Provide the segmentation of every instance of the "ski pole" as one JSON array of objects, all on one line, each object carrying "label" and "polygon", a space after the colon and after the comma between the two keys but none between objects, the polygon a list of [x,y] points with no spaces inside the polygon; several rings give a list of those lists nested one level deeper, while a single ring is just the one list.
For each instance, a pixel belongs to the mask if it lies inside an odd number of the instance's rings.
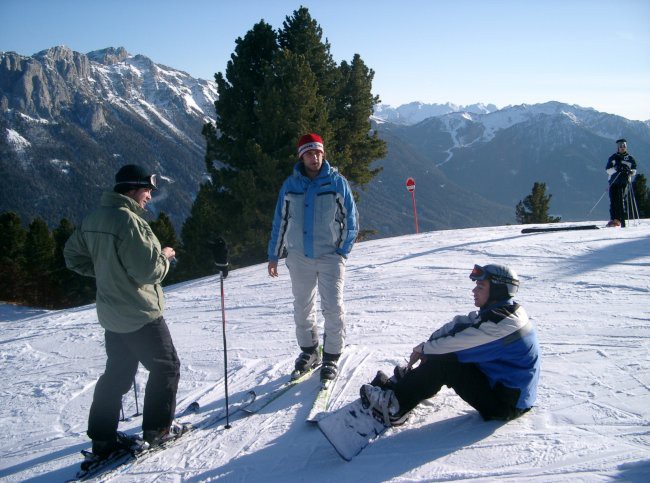
[{"label": "ski pole", "polygon": [[137,387],[135,376],[134,376],[133,380],[133,384],[135,400],[136,408],[136,412],[134,415],[134,416],[138,416],[142,413],[139,412],[138,402]]},{"label": "ski pole", "polygon": [[220,273],[221,310],[222,318],[222,326],[224,357],[224,382],[225,394],[226,416],[226,422],[225,429],[230,429],[229,416],[229,403],[228,380],[228,373],[226,327],[225,309],[224,280],[228,274],[228,248],[225,241],[222,237],[218,237],[213,243],[209,243],[212,247],[213,255],[215,264]]},{"label": "ski pole", "polygon": [[589,210],[588,214],[589,216],[600,202],[611,186],[616,180],[620,174],[620,172],[616,174],[616,176],[610,181],[612,182],[608,182],[608,185],[594,206]]},{"label": "ski pole", "polygon": [[229,415],[229,402],[228,381],[227,364],[228,366],[227,357],[227,350],[226,327],[225,311],[224,292],[224,277],[222,272],[220,272],[221,303],[222,323],[223,342],[224,352],[224,381],[225,393],[226,415],[226,423],[225,428],[230,430]]},{"label": "ski pole", "polygon": [[637,223],[640,219],[640,216],[635,196],[633,183],[630,183],[631,188],[629,191],[630,203],[632,212],[632,216]]}]

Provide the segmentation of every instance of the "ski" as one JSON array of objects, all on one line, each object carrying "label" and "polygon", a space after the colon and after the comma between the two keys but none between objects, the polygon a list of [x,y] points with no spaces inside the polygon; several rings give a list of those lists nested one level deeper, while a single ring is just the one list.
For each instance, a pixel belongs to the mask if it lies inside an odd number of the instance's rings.
[{"label": "ski", "polygon": [[561,231],[566,231],[589,230],[597,230],[600,228],[596,225],[579,225],[575,226],[553,227],[543,227],[525,228],[521,230],[521,234],[534,233],[554,232]]},{"label": "ski", "polygon": [[102,459],[97,459],[91,452],[84,450],[80,451],[85,456],[85,461],[81,464],[81,468],[77,473],[75,479],[67,481],[85,481],[100,475],[105,476],[112,473],[118,469],[147,455],[158,452],[166,448],[181,438],[193,429],[190,424],[183,423],[181,432],[176,436],[158,445],[152,447],[141,439],[137,438],[137,442],[132,448],[119,450],[114,452],[106,458]]},{"label": "ski", "polygon": [[[82,463],[82,467],[77,473],[75,478],[67,481],[85,481],[98,476],[107,477],[115,473],[126,471],[139,461],[148,457],[173,445],[187,434],[197,429],[203,429],[211,427],[230,417],[236,416],[255,401],[256,395],[254,391],[250,389],[241,400],[229,406],[227,415],[225,408],[216,415],[196,424],[181,423],[184,429],[180,435],[161,444],[153,447],[147,447],[146,442],[131,450],[121,450],[115,452],[105,459],[92,462],[93,454],[85,449],[81,451],[86,460]],[[201,408],[199,402],[195,401],[188,406],[181,414],[199,413]]]},{"label": "ski", "polygon": [[315,423],[326,413],[328,408],[333,386],[334,386],[334,381],[322,381],[310,411],[306,419],[307,422],[311,423]]},{"label": "ski", "polygon": [[[228,417],[233,417],[242,412],[246,413],[248,408],[256,401],[257,397],[254,390],[249,390],[241,400],[228,406],[228,413],[226,413],[226,409],[223,410],[216,415],[211,417],[205,421],[194,425],[194,427],[203,429],[211,427],[226,419]],[[189,406],[194,406],[193,412],[200,412],[200,407],[197,401]]]},{"label": "ski", "polygon": [[319,365],[302,375],[294,379],[291,379],[270,392],[244,408],[242,408],[242,411],[248,414],[255,414],[277,399],[298,384],[310,378],[319,366]]},{"label": "ski", "polygon": [[[339,374],[334,380],[322,384],[317,394],[311,409],[306,419],[308,423],[316,423],[325,416],[341,394],[345,387],[352,377],[370,355],[370,352],[363,350],[359,351],[354,346],[347,349],[341,359],[341,364],[338,369]],[[340,383],[340,378],[346,368],[350,363],[351,360],[354,366],[351,372],[345,379],[343,387],[339,388]],[[338,395],[336,400],[332,400],[332,396],[335,392],[335,388]]]}]

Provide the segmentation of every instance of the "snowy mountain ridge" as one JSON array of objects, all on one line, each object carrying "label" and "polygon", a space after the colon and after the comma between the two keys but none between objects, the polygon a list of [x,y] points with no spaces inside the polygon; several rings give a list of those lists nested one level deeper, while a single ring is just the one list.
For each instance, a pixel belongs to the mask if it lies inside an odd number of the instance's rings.
[{"label": "snowy mountain ridge", "polygon": [[[542,369],[535,408],[521,418],[507,423],[485,421],[447,387],[415,409],[406,425],[389,430],[349,463],[342,460],[316,428],[304,422],[318,387],[315,378],[300,384],[257,414],[244,418],[232,417],[230,430],[220,424],[194,432],[174,446],[107,479],[124,482],[175,481],[355,482],[406,481],[487,481],[538,482],[609,481],[646,482],[650,477],[650,317],[648,309],[650,253],[650,219],[622,228],[525,235],[519,225],[431,232],[357,243],[347,262],[345,300],[347,312],[347,353],[354,362],[342,369],[333,393],[332,411],[357,398],[360,385],[372,379],[378,369],[388,372],[409,355],[412,347],[454,316],[474,310],[469,275],[474,263],[506,263],[519,273],[521,286],[515,299],[523,305],[538,332],[542,355]],[[62,482],[72,478],[81,460],[80,450],[89,448],[85,425],[95,383],[105,364],[102,334],[93,305],[52,312],[0,305],[0,358],[5,386],[0,392],[0,478],[4,481]],[[269,279],[264,263],[232,271],[224,283],[230,403],[235,403],[253,387],[260,397],[287,379],[298,351],[295,339],[291,291],[286,265],[281,261],[279,279]],[[165,288],[167,307],[165,313],[182,365],[177,407],[180,412],[193,401],[199,401],[203,411],[182,419],[199,424],[225,410],[222,324],[218,278],[208,277]],[[136,412],[135,394],[132,390],[122,398],[126,417]],[[148,373],[141,368],[136,377],[140,409]],[[138,417],[120,423],[120,430],[138,432],[142,420]],[[587,222],[604,227],[605,219]]]},{"label": "snowy mountain ridge", "polygon": [[[203,125],[215,119],[214,104],[217,94],[216,83],[194,78],[184,72],[156,63],[142,55],[131,55],[123,48],[108,48],[83,54],[59,45],[28,57],[11,52],[0,52],[0,169],[7,173],[0,182],[4,196],[0,198],[0,209],[15,211],[27,220],[39,215],[52,225],[65,216],[77,224],[90,206],[96,205],[101,191],[121,165],[129,163],[141,164],[171,182],[163,184],[159,198],[151,205],[155,213],[165,211],[179,228],[189,211],[194,196],[205,177]],[[33,205],[25,206],[22,202],[31,190],[41,193]],[[69,196],[77,186],[83,186],[81,205]]]}]

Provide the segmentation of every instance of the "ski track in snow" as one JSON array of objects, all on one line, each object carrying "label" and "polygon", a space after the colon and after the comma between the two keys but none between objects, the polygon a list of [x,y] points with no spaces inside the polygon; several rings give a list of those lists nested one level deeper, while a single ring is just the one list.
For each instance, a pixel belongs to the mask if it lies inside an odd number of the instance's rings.
[{"label": "ski track in snow", "polygon": [[[343,461],[315,427],[305,422],[318,386],[317,376],[299,384],[258,413],[245,417],[235,413],[227,430],[224,422],[190,433],[176,445],[109,476],[113,481],[335,481],[339,482],[483,480],[530,481],[650,481],[650,219],[629,228],[522,235],[520,225],[424,233],[357,244],[348,261],[346,291],[348,350],[354,353],[333,390],[331,410],[358,398],[358,386],[372,379],[379,368],[387,372],[410,355],[411,348],[454,315],[472,310],[469,272],[474,263],[510,263],[520,275],[523,284],[518,298],[538,328],[543,358],[537,406],[525,416],[509,423],[485,422],[448,388],[417,407],[406,426],[389,430],[349,463]],[[102,329],[97,324],[94,306],[51,312],[0,305],[0,360],[5,383],[0,390],[0,474],[1,481],[62,481],[73,477],[81,460],[79,450],[88,448],[86,420],[96,381],[105,363]],[[294,333],[290,284],[286,268],[282,262],[278,281],[267,278],[265,264],[234,270],[225,281],[229,402],[237,402],[252,387],[260,397],[285,381],[298,351]],[[181,419],[198,424],[225,410],[222,325],[217,277],[208,277],[168,287],[166,315],[182,364],[177,409],[179,413],[196,399],[202,410]],[[147,373],[143,368],[137,373],[138,409],[142,409]],[[125,416],[136,412],[133,390],[123,397]],[[141,416],[120,423],[127,432],[139,431]]]}]

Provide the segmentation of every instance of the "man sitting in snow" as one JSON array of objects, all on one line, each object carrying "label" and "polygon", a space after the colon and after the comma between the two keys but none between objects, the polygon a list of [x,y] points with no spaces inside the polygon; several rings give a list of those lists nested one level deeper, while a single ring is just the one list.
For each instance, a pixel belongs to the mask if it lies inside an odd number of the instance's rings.
[{"label": "man sitting in snow", "polygon": [[437,394],[444,385],[450,387],[465,401],[477,410],[485,420],[511,420],[528,411],[534,404],[540,368],[540,356],[536,332],[524,309],[512,299],[519,287],[518,275],[507,266],[491,264],[484,266],[475,265],[469,278],[477,283],[473,290],[475,305],[480,311],[457,316],[432,334],[430,338],[414,348],[407,367],[397,366],[390,378],[380,370],[372,382],[363,386],[360,391],[364,407],[372,408],[374,416],[388,426],[404,424],[410,411],[420,402]]}]

